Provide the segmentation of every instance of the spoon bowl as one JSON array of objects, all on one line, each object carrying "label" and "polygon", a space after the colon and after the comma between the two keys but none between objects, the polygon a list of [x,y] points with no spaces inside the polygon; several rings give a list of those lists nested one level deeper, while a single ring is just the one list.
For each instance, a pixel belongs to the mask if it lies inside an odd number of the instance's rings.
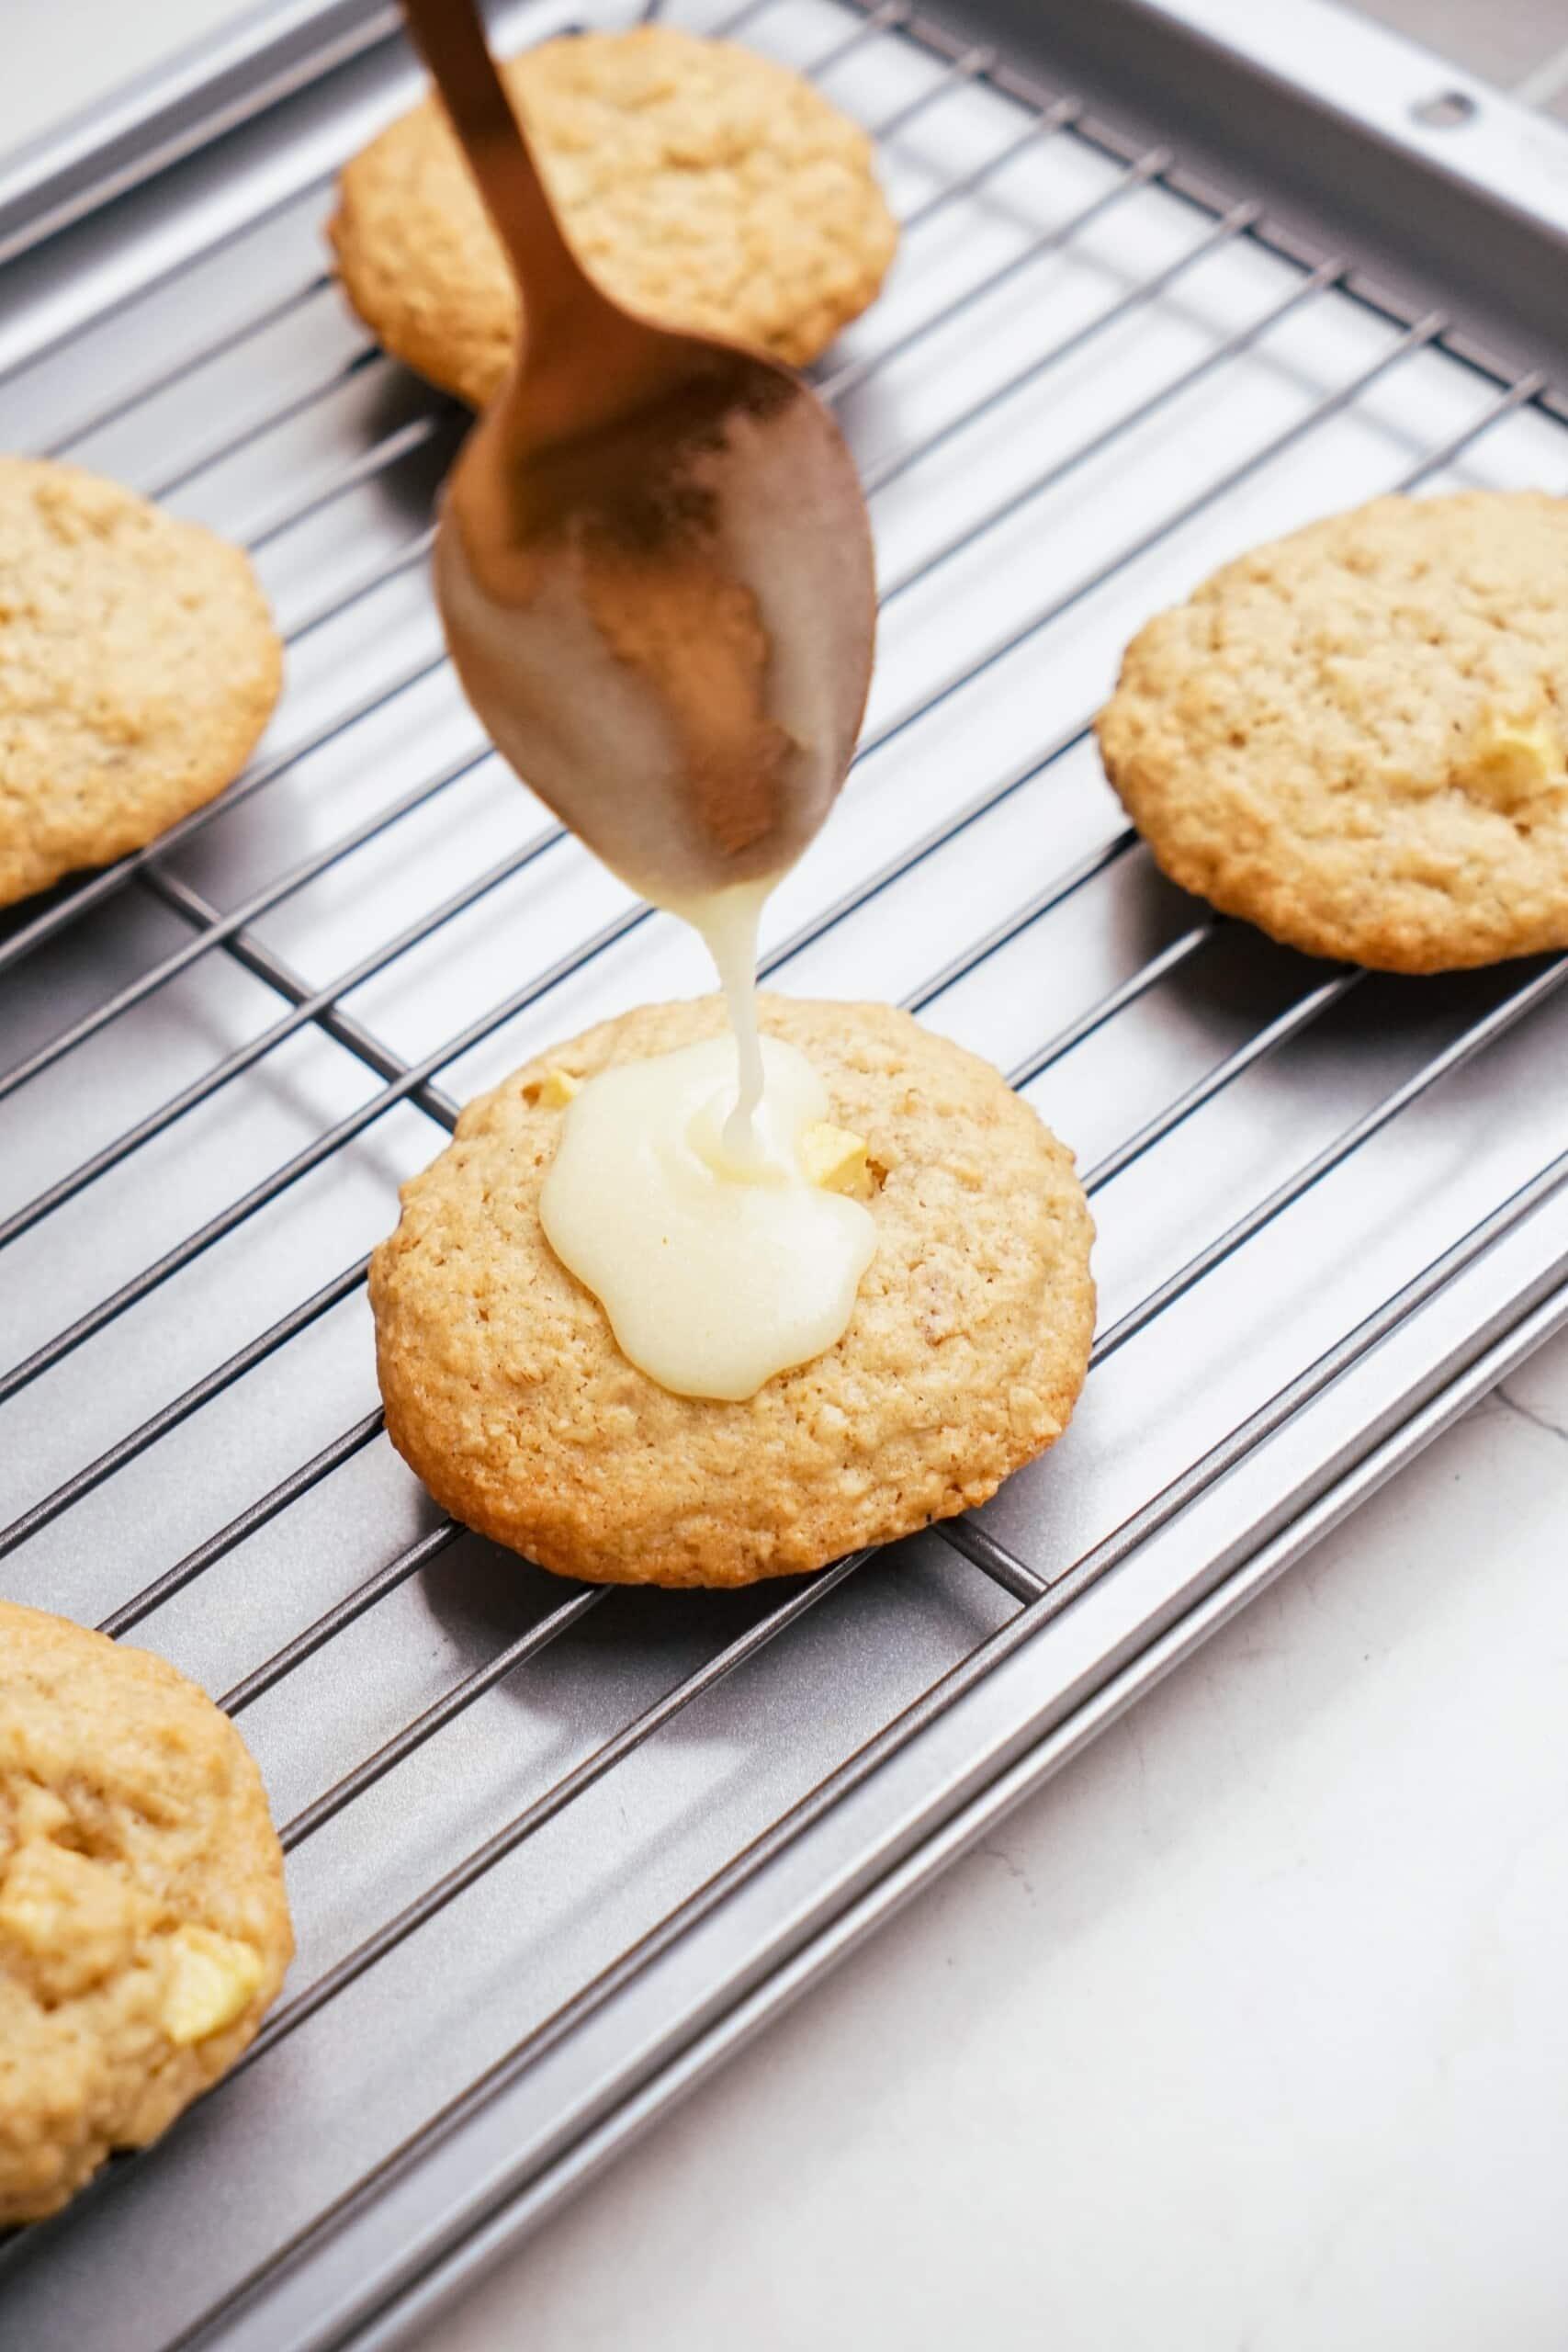
[{"label": "spoon bowl", "polygon": [[524,320],[509,379],[467,440],[446,485],[434,548],[434,583],[448,645],[467,695],[498,747],[528,785],[611,868],[657,903],[685,906],[784,872],[820,827],[845,776],[865,705],[874,635],[874,572],[869,522],[852,460],[829,411],[794,371],[740,346],[660,328],[619,308],[588,277],[565,240],[484,40],[471,0],[404,1],[518,282]]}]

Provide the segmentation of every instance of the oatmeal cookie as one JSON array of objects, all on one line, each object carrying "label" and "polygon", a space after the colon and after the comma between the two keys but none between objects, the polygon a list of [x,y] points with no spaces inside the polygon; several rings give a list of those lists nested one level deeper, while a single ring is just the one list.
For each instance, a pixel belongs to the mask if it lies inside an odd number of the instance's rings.
[{"label": "oatmeal cookie", "polygon": [[43,888],[77,868],[104,865],[142,845],[223,789],[240,772],[270,717],[280,688],[283,650],[247,557],[201,526],[175,518],[118,483],[59,462],[0,457],[0,906]]},{"label": "oatmeal cookie", "polygon": [[449,1148],[403,1188],[401,1222],[372,1260],[370,1289],[389,1434],[444,1508],[468,1525],[561,1574],[599,1581],[727,1586],[818,1568],[855,1547],[886,1542],[986,1500],[1009,1474],[1052,1444],[1066,1425],[1086,1373],[1094,1314],[1089,1211],[1069,1155],[992,1067],[888,1007],[761,999],[761,1028],[807,1054],[827,1089],[834,1129],[864,1142],[877,1245],[843,1338],[815,1360],[774,1377],[743,1403],[694,1398],[662,1389],[621,1356],[600,1303],[553,1256],[537,1209],[573,1081],[721,1033],[727,1016],[717,998],[644,1009],[607,1023],[525,1068],[465,1109]]},{"label": "oatmeal cookie", "polygon": [[246,2049],[280,1985],[293,1949],[280,1851],[257,1770],[233,1725],[197,1687],[160,1658],[44,1612],[0,1600],[0,2227],[40,2218],[61,2208],[111,2152],[150,2143]]},{"label": "oatmeal cookie", "polygon": [[[536,142],[551,195],[579,257],[614,299],[660,324],[729,338],[803,366],[874,300],[894,254],[897,230],[875,180],[869,138],[786,66],[736,46],[654,25],[619,33],[560,37],[520,55],[502,68],[511,96]],[[329,235],[346,297],[388,352],[477,408],[491,400],[511,361],[519,322],[513,282],[439,102],[434,96],[391,124],[344,169]]]},{"label": "oatmeal cookie", "polygon": [[1540,492],[1474,492],[1421,499],[1389,497],[1321,522],[1224,567],[1183,605],[1152,619],[1133,641],[1098,730],[1108,775],[1164,871],[1179,884],[1305,952],[1404,973],[1430,973],[1568,945],[1568,502]]}]

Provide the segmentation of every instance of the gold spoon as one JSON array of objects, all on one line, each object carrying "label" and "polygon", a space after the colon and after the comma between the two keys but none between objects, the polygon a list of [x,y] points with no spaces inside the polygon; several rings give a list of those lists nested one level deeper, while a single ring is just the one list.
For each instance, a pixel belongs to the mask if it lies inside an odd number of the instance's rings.
[{"label": "gold spoon", "polygon": [[566,241],[485,41],[473,0],[404,0],[406,17],[434,76],[519,287],[524,319],[510,377],[466,441],[446,487],[434,558],[436,593],[449,649],[468,696],[498,747],[536,793],[611,867],[647,898],[681,908],[784,871],[819,829],[847,771],[868,691],[876,609],[871,530],[852,460],[829,412],[794,372],[740,346],[655,327],[614,304],[585,274]]}]

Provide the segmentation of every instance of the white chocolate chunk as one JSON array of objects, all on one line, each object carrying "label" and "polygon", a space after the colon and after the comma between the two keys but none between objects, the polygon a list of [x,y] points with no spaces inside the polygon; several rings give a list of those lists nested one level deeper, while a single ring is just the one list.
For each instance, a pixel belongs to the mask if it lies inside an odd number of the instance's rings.
[{"label": "white chocolate chunk", "polygon": [[823,1189],[861,1200],[870,1199],[874,1187],[865,1138],[824,1121],[808,1125],[800,1135],[798,1148],[801,1170],[808,1182]]},{"label": "white chocolate chunk", "polygon": [[164,2029],[173,2042],[185,2046],[205,2039],[234,2022],[254,1997],[263,1980],[263,1959],[249,1944],[195,1925],[179,1928],[170,1938],[169,1977],[164,2009]]},{"label": "white chocolate chunk", "polygon": [[1473,741],[1465,776],[1468,787],[1480,790],[1506,813],[1520,807],[1545,786],[1562,785],[1568,778],[1568,756],[1561,732],[1547,716],[1527,719],[1494,712],[1487,716]]},{"label": "white chocolate chunk", "polygon": [[551,1110],[564,1109],[581,1090],[582,1081],[563,1069],[557,1067],[549,1069],[542,1080],[532,1081],[525,1090],[527,1100],[540,1106]]}]

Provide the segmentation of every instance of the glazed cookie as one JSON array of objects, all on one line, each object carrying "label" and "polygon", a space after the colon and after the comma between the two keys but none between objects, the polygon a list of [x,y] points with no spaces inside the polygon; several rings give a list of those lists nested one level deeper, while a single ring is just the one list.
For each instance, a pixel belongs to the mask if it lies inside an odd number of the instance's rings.
[{"label": "glazed cookie", "polygon": [[761,1028],[807,1054],[829,1092],[832,1123],[865,1143],[876,1249],[842,1339],[820,1357],[770,1380],[745,1403],[718,1402],[669,1393],[622,1357],[599,1303],[556,1259],[542,1233],[537,1204],[573,1080],[720,1034],[726,1016],[716,998],[632,1012],[528,1066],[464,1111],[450,1148],[403,1189],[400,1224],[373,1256],[370,1284],[388,1430],[397,1448],[444,1507],[472,1528],[562,1574],[596,1581],[724,1586],[815,1569],[852,1549],[890,1540],[987,1499],[1009,1474],[1049,1446],[1065,1429],[1085,1376],[1094,1317],[1089,1215],[1069,1156],[994,1069],[888,1007],[761,998]]},{"label": "glazed cookie", "polygon": [[[550,191],[579,255],[613,297],[661,324],[726,336],[804,365],[874,300],[893,255],[897,231],[874,178],[870,139],[785,66],[728,43],[652,25],[626,32],[558,38],[514,59],[502,69],[512,96],[536,141]],[[513,282],[438,101],[431,97],[392,124],[344,169],[329,234],[347,299],[389,352],[476,407],[491,400],[512,358],[518,321]]]},{"label": "glazed cookie", "polygon": [[1184,605],[1156,617],[1134,639],[1098,729],[1107,774],[1161,866],[1177,883],[1305,952],[1411,974],[1469,967],[1568,944],[1568,502],[1540,493],[1472,492],[1422,500],[1389,497],[1314,526],[1224,567]]},{"label": "glazed cookie", "polygon": [[124,487],[58,462],[0,457],[0,905],[26,897],[80,867],[103,865],[141,845],[221,790],[238,775],[274,708],[281,680],[281,646],[247,557],[198,526],[173,518]]},{"label": "glazed cookie", "polygon": [[0,2227],[40,2218],[62,2207],[111,2151],[146,2144],[231,2066],[249,2043],[279,1987],[293,1950],[281,1855],[258,1772],[235,1729],[201,1691],[160,1658],[39,1611],[0,1601]]}]

